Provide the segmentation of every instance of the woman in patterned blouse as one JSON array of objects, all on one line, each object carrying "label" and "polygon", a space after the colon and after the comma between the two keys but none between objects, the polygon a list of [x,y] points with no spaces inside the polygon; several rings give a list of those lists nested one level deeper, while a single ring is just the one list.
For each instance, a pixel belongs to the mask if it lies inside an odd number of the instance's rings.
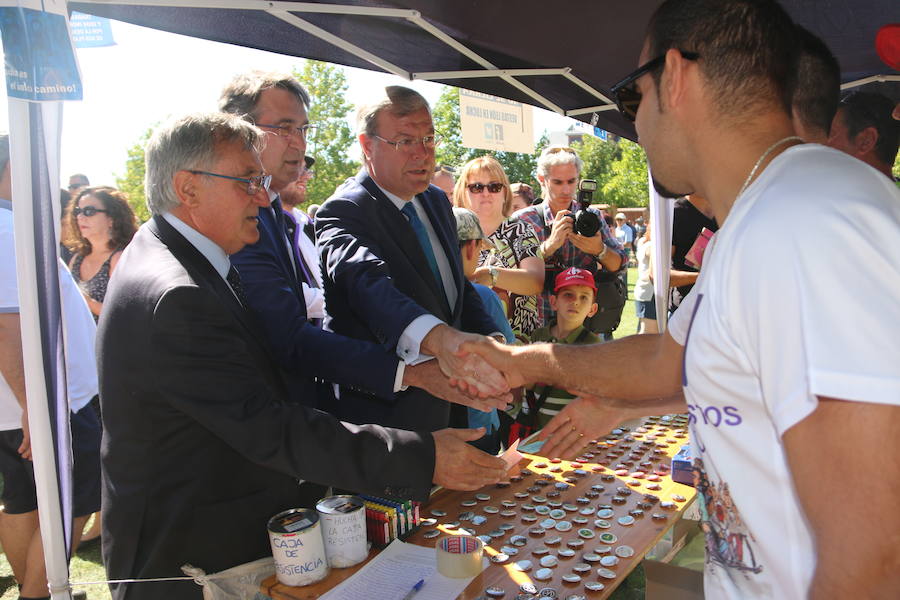
[{"label": "woman in patterned blouse", "polygon": [[527,338],[533,330],[543,325],[538,322],[537,295],[542,292],[544,280],[544,264],[540,249],[540,242],[530,226],[523,223],[512,223],[507,219],[511,213],[512,195],[508,178],[499,162],[491,156],[482,156],[470,161],[462,168],[455,186],[453,198],[455,205],[470,209],[479,217],[480,225],[494,247],[482,250],[478,268],[475,273],[475,281],[493,288],[504,301],[511,327],[518,337]]},{"label": "woman in patterned blouse", "polygon": [[66,216],[68,223],[68,234],[63,243],[74,253],[69,267],[86,300],[95,320],[99,317],[109,280],[124,248],[131,240],[137,229],[137,221],[124,193],[111,187],[97,186],[82,189],[71,204]]}]

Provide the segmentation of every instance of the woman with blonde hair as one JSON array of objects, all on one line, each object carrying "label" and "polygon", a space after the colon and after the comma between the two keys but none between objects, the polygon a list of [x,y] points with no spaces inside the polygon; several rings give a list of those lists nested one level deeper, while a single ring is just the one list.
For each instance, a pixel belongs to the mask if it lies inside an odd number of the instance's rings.
[{"label": "woman with blonde hair", "polygon": [[540,325],[537,304],[544,282],[544,266],[539,240],[529,224],[509,222],[508,218],[511,213],[512,195],[508,178],[499,162],[491,156],[486,155],[469,161],[460,172],[454,189],[453,200],[455,205],[472,210],[478,216],[481,227],[493,247],[482,250],[475,276],[475,282],[492,287],[505,302],[508,320],[517,337],[526,338]]}]

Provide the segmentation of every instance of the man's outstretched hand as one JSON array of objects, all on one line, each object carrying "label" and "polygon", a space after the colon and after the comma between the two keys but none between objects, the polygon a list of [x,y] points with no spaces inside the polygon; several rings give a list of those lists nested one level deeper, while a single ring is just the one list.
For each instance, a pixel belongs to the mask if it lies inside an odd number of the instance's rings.
[{"label": "man's outstretched hand", "polygon": [[489,337],[479,336],[475,339],[470,339],[461,344],[460,351],[468,357],[476,357],[502,373],[509,388],[519,387],[526,384],[535,383],[532,381],[527,381],[525,376],[521,371],[521,363],[517,363],[515,356],[517,347],[504,344]]},{"label": "man's outstretched hand", "polygon": [[423,389],[433,395],[450,402],[470,407],[483,412],[487,412],[493,409],[504,410],[512,400],[512,396],[509,392],[490,397],[484,397],[475,390],[471,391],[454,387],[442,371],[437,360],[429,360],[413,366],[406,366],[404,374],[403,385],[418,387]]},{"label": "man's outstretched hand", "polygon": [[575,457],[588,441],[608,433],[629,416],[623,409],[611,405],[596,397],[584,395],[574,399],[559,412],[540,432],[538,438],[546,440],[540,451],[542,456],[566,458]]},{"label": "man's outstretched hand", "polygon": [[484,435],[484,429],[448,429],[432,432],[435,444],[435,462],[433,482],[449,489],[470,491],[507,479],[507,465],[501,458],[486,453],[466,443],[479,439]]},{"label": "man's outstretched hand", "polygon": [[422,341],[422,351],[436,358],[443,374],[455,382],[463,382],[459,387],[470,394],[485,397],[496,397],[507,393],[510,388],[504,375],[490,364],[476,356],[463,351],[460,347],[467,342],[478,342],[489,338],[474,334],[464,333],[445,325],[439,325],[430,331]]}]

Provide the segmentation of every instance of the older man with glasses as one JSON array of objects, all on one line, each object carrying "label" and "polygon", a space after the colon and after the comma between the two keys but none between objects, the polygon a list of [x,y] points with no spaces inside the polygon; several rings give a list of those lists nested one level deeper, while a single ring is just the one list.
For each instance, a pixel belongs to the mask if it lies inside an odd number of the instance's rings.
[{"label": "older man with glasses", "polygon": [[[321,327],[325,313],[318,259],[313,249],[314,264],[299,249],[299,241],[306,235],[290,211],[292,186],[312,163],[305,155],[307,138],[316,129],[308,120],[309,95],[293,76],[287,74],[252,72],[236,76],[223,91],[219,108],[251,121],[264,132],[265,144],[259,157],[271,183],[267,188],[269,204],[259,209],[259,239],[232,255],[230,260],[241,276],[248,306],[255,314],[261,335],[272,350],[273,357],[288,381],[291,396],[294,401],[331,412],[337,411],[333,396],[333,384],[348,386],[377,406],[391,402],[409,386],[427,388],[434,396],[484,407],[482,399],[469,399],[452,387],[434,364],[406,365],[393,350],[373,341],[338,335]],[[430,431],[441,428],[440,423],[427,429],[422,422],[410,422]]]},{"label": "older man with glasses", "polygon": [[[435,167],[435,148],[439,142],[428,104],[420,94],[403,86],[388,86],[378,100],[359,109],[357,121],[364,166],[358,175],[341,185],[317,213],[316,224],[331,328],[337,333],[379,344],[395,352],[408,366],[434,356],[443,372],[452,377],[477,382],[485,393],[505,393],[506,383],[496,371],[455,355],[461,341],[481,338],[463,331],[492,335],[497,330],[471,283],[465,280],[458,247],[455,220],[444,193],[431,183]],[[341,387],[337,416],[353,422],[370,422],[419,430],[432,430],[452,424],[464,428],[468,420],[465,409],[445,403],[424,390],[411,389],[397,394],[392,402],[375,403],[357,389]]]},{"label": "older man with glasses", "polygon": [[567,268],[576,267],[599,273],[600,278],[614,278],[619,269],[627,264],[625,252],[621,245],[611,233],[598,210],[588,209],[599,217],[600,228],[597,234],[590,236],[581,235],[574,230],[574,215],[579,209],[577,194],[583,163],[572,148],[565,147],[549,147],[543,151],[537,162],[537,178],[542,188],[544,200],[540,203],[514,213],[513,220],[525,222],[532,226],[542,243],[541,248],[546,268],[545,285],[539,305],[541,321],[545,327],[553,318],[554,314],[550,306],[550,298],[556,275]]}]

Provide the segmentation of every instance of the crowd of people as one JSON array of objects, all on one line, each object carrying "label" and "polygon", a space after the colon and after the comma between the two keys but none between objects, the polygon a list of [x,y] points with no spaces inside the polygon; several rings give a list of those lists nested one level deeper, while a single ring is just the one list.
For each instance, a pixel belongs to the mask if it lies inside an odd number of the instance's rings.
[{"label": "crowd of people", "polygon": [[[710,561],[705,585],[710,598],[812,597],[837,590],[900,590],[891,539],[878,529],[900,530],[889,499],[900,474],[896,460],[900,350],[888,324],[900,305],[900,258],[888,251],[900,232],[900,195],[891,175],[900,136],[894,101],[878,94],[855,91],[840,98],[838,66],[827,47],[768,0],[668,0],[652,18],[638,69],[612,89],[622,115],[634,120],[660,195],[675,198],[671,264],[654,265],[650,223],[591,207],[582,211],[576,196],[584,165],[573,148],[549,146],[536,161],[538,188],[509,180],[500,162],[488,155],[454,166],[434,164],[438,137],[426,99],[404,86],[386,86],[356,113],[363,168],[321,204],[305,208],[314,159],[306,155],[311,97],[293,76],[261,72],[239,74],[223,88],[217,110],[184,116],[158,127],[147,146],[145,192],[152,218],[140,226],[123,192],[72,175],[62,218],[61,284],[75,467],[75,545],[89,516],[96,512],[109,579],[156,581],[110,584],[115,599],[199,599],[201,589],[189,581],[169,581],[188,563],[212,573],[267,555],[266,520],[283,509],[312,505],[331,489],[424,501],[433,485],[471,491],[507,476],[498,452],[519,436],[540,430],[546,456],[566,456],[627,418],[665,412],[689,412],[698,478],[728,492],[738,518],[727,533],[753,539],[756,566]],[[0,538],[25,599],[48,598],[30,456],[22,356],[19,349],[0,360],[0,467],[4,480]],[[0,138],[0,345],[20,349],[8,141]],[[633,293],[640,335],[613,340],[630,263],[638,268]],[[669,306],[657,306],[652,284],[660,269],[669,269]],[[831,496],[846,498],[844,519],[831,519]],[[706,528],[710,557],[723,533]],[[659,334],[659,310],[670,316],[669,331]]]}]

